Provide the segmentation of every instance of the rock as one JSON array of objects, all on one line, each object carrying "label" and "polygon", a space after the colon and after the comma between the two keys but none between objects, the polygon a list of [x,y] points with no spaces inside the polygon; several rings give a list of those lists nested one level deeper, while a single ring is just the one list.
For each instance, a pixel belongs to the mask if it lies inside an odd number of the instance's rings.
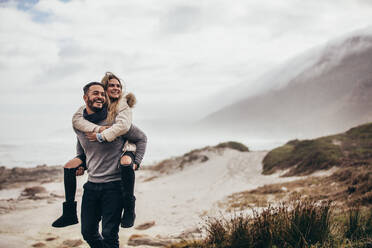
[{"label": "rock", "polygon": [[19,200],[30,199],[35,200],[46,199],[51,197],[44,187],[40,186],[34,186],[32,187],[28,187],[24,189],[21,193],[21,195],[19,198]]},{"label": "rock", "polygon": [[35,196],[36,194],[45,193],[47,192],[45,188],[41,186],[34,186],[32,187],[28,187],[23,190],[21,194],[23,196]]},{"label": "rock", "polygon": [[63,168],[60,166],[47,166],[43,165],[32,168],[19,168],[15,167],[15,168],[8,169],[4,167],[0,167],[0,189],[3,188],[16,187],[19,185],[24,185],[24,183],[35,182],[39,183],[42,182],[47,182],[51,181],[60,180],[63,176]]},{"label": "rock", "polygon": [[64,243],[61,243],[65,246],[70,247],[76,247],[81,245],[82,243],[83,245],[83,241],[81,239],[77,239],[75,240],[66,240],[62,242]]},{"label": "rock", "polygon": [[132,234],[134,235],[131,235],[128,241],[128,245],[133,246],[140,246],[142,245],[164,247],[169,246],[172,242],[172,240],[162,239],[155,238],[147,235]]},{"label": "rock", "polygon": [[56,202],[56,200],[52,198],[50,199],[48,199],[47,202],[49,204],[54,204],[52,203]]},{"label": "rock", "polygon": [[193,239],[197,237],[198,236],[200,236],[201,232],[201,230],[200,229],[196,227],[197,228],[193,228],[187,229],[180,234],[177,238],[184,240],[185,239]]},{"label": "rock", "polygon": [[151,222],[146,222],[142,224],[136,226],[135,229],[140,230],[146,230],[154,226],[155,225],[155,221],[149,221]]},{"label": "rock", "polygon": [[52,236],[54,237],[49,237],[44,240],[46,241],[51,241],[55,240],[59,238],[58,236]]},{"label": "rock", "polygon": [[46,245],[44,243],[40,242],[33,244],[32,247],[45,247]]},{"label": "rock", "polygon": [[11,204],[8,202],[4,200],[1,200],[0,203],[0,209],[10,209],[11,208]]},{"label": "rock", "polygon": [[6,200],[0,200],[0,214],[6,213],[10,211],[15,209],[15,205],[10,202]]},{"label": "rock", "polygon": [[60,194],[52,193],[50,195],[51,197],[60,198],[65,198],[65,196]]}]

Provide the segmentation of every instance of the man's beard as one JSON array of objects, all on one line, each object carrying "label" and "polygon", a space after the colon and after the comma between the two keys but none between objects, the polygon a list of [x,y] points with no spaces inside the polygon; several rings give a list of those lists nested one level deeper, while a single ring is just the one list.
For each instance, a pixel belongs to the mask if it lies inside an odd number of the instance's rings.
[{"label": "man's beard", "polygon": [[102,107],[97,107],[93,106],[94,102],[99,100],[93,100],[93,101],[90,99],[88,99],[87,104],[90,109],[95,112],[97,112],[101,111],[104,105],[102,102]]}]

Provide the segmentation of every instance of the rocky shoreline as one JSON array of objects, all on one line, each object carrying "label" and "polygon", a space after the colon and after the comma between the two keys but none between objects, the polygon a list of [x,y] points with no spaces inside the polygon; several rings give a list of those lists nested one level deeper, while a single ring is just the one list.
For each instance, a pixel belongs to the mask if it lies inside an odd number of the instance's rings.
[{"label": "rocky shoreline", "polygon": [[23,168],[17,167],[11,168],[7,168],[4,166],[0,166],[0,190],[20,187],[21,186],[30,183],[35,182],[43,184],[43,183],[47,183],[62,179],[63,175],[63,166],[55,166],[39,165],[31,168]]}]

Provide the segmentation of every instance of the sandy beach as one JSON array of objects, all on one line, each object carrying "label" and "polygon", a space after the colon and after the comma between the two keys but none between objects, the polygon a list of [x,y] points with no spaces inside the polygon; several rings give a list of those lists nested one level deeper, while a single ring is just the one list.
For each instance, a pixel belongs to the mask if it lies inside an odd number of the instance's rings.
[{"label": "sandy beach", "polygon": [[[220,204],[226,197],[234,193],[259,187],[268,184],[287,181],[296,179],[295,177],[287,178],[280,178],[278,174],[267,176],[261,175],[262,166],[261,161],[267,152],[263,151],[247,152],[241,152],[229,149],[219,149],[215,150],[204,150],[199,153],[208,157],[208,161],[199,161],[191,162],[181,170],[168,174],[161,174],[152,170],[140,170],[136,172],[136,194],[137,200],[136,207],[137,217],[134,229],[120,229],[120,237],[121,247],[127,246],[129,237],[144,238],[156,242],[167,242],[191,235],[198,236],[206,218],[212,216],[220,216],[226,214],[225,209],[221,209]],[[0,210],[0,248],[11,247],[89,247],[82,239],[80,231],[80,223],[66,228],[52,228],[51,223],[61,214],[64,197],[62,175],[58,179],[48,183],[32,182],[13,188],[4,189],[0,191]],[[77,197],[79,215],[81,202],[82,186],[87,181],[87,175],[78,178]],[[35,187],[40,185],[46,190],[32,195],[26,195],[22,192],[25,187]],[[143,229],[138,231],[138,226],[147,223]],[[128,242],[134,246],[142,243]],[[150,247],[144,245],[138,247]]]}]

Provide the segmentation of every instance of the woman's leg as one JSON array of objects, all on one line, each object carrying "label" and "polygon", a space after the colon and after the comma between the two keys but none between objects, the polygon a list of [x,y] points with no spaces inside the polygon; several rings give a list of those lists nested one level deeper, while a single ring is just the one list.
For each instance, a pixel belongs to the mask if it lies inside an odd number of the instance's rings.
[{"label": "woman's leg", "polygon": [[74,158],[65,164],[64,169],[64,178],[65,196],[66,202],[73,202],[75,201],[76,187],[76,170],[82,163],[82,161],[78,158]]},{"label": "woman's leg", "polygon": [[128,228],[133,227],[136,216],[135,213],[135,201],[136,199],[134,195],[135,175],[133,167],[134,156],[133,152],[125,152],[123,156],[121,157],[120,161],[121,177],[122,181],[123,203],[124,212],[121,221],[121,227]]},{"label": "woman's leg", "polygon": [[82,165],[83,161],[79,158],[74,158],[65,164],[64,169],[64,178],[65,196],[66,200],[63,204],[63,212],[62,216],[52,223],[52,227],[63,227],[79,223],[78,222],[76,208],[75,193],[76,195],[76,171],[78,166]]}]

